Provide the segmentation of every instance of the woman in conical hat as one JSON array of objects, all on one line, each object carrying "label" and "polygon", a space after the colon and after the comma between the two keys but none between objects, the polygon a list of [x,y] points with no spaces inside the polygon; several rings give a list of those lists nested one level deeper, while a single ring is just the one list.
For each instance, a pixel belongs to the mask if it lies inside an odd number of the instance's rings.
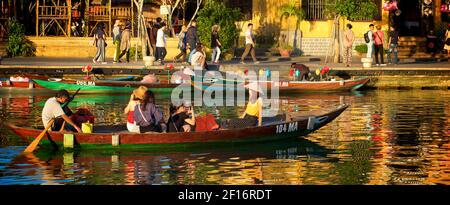
[{"label": "woman in conical hat", "polygon": [[144,99],[145,93],[148,89],[148,88],[144,86],[141,86],[139,87],[132,92],[134,93],[131,94],[129,102],[127,106],[124,110],[124,113],[127,114],[127,128],[129,132],[140,133],[140,127],[137,125],[136,124],[133,118],[135,106],[138,104],[139,104],[140,100]]},{"label": "woman in conical hat", "polygon": [[262,115],[263,99],[259,96],[264,95],[264,93],[261,87],[260,83],[254,81],[249,83],[245,86],[249,91],[249,100],[244,113],[241,117],[245,120],[244,126],[261,126],[262,122]]}]

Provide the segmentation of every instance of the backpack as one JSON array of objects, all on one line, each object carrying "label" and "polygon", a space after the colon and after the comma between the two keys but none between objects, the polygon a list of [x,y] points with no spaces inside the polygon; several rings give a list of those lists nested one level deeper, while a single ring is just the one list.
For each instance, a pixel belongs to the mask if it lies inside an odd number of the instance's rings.
[{"label": "backpack", "polygon": [[369,31],[364,34],[364,39],[366,43],[369,43],[370,41],[369,35]]}]

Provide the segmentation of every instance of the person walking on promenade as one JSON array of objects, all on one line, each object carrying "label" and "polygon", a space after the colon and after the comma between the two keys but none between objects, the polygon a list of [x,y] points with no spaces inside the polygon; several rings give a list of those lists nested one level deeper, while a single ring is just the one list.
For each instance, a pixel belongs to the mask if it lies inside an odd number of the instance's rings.
[{"label": "person walking on promenade", "polygon": [[[389,37],[389,49],[387,53],[388,64],[395,63],[393,64],[398,64],[398,44],[399,34],[395,27],[391,26],[390,28]],[[391,55],[393,52],[394,54],[394,62],[392,62]]]},{"label": "person walking on promenade", "polygon": [[105,52],[106,42],[105,43],[106,36],[104,31],[103,24],[99,24],[97,27],[97,29],[94,35],[94,45],[96,45],[97,49],[96,55],[95,56],[93,60],[94,63],[101,62],[102,64],[106,64],[107,63],[106,60]]},{"label": "person walking on promenade", "polygon": [[242,56],[241,57],[241,64],[245,64],[245,62],[244,61],[246,56],[250,53],[253,59],[255,65],[259,63],[259,61],[257,61],[255,51],[255,39],[253,33],[253,24],[249,22],[247,31],[245,33],[245,43],[246,43],[244,52]]},{"label": "person walking on promenade", "polygon": [[197,34],[197,21],[195,20],[193,20],[191,24],[188,28],[186,35],[186,40],[190,50],[188,62],[191,62],[192,55],[195,53],[195,49],[198,43],[200,43],[200,40]]},{"label": "person walking on promenade", "polygon": [[[376,27],[378,31],[374,32],[374,36],[373,36],[375,44],[375,54],[376,66],[384,65],[384,47],[383,45],[385,40],[384,33],[381,29],[381,26],[379,25]],[[381,65],[380,63],[381,61]]]},{"label": "person walking on promenade", "polygon": [[178,47],[180,51],[180,53],[174,57],[173,61],[176,62],[181,56],[182,58],[182,62],[186,62],[187,48],[186,38],[187,26],[185,26],[183,25],[181,30],[179,34],[178,33],[179,44],[178,42]]},{"label": "person walking on promenade", "polygon": [[152,25],[150,35],[149,33],[150,43],[151,44],[154,55],[156,55],[156,43],[157,31],[159,30],[162,20],[159,16],[157,19],[156,17],[156,22]]},{"label": "person walking on promenade", "polygon": [[447,52],[449,62],[450,60],[450,25],[449,23],[445,34],[444,41],[444,50],[448,51]]},{"label": "person walking on promenade", "polygon": [[364,35],[367,35],[366,46],[367,44],[367,58],[372,58],[372,56],[374,48],[374,24],[370,24],[369,27],[369,31]]},{"label": "person walking on promenade", "polygon": [[117,63],[119,58],[120,53],[121,53],[120,49],[121,35],[121,29],[120,20],[116,20],[114,25],[113,32],[113,43],[115,47],[115,50],[113,59],[113,63]]},{"label": "person walking on promenade", "polygon": [[156,43],[156,47],[155,60],[160,62],[159,63],[162,65],[164,64],[164,59],[167,53],[165,46],[166,46],[166,38],[165,33],[166,25],[163,21],[160,25],[160,28],[157,33]]},{"label": "person walking on promenade", "polygon": [[344,63],[346,67],[350,67],[351,66],[352,58],[352,48],[354,40],[354,34],[352,30],[352,26],[351,24],[347,24],[347,28],[348,28],[344,33],[344,55],[343,53],[344,59]]},{"label": "person walking on promenade", "polygon": [[120,50],[122,51],[118,58],[118,62],[126,53],[126,60],[128,64],[129,62],[129,51],[131,47],[131,23],[127,21],[127,23],[121,35]]},{"label": "person walking on promenade", "polygon": [[214,25],[212,28],[211,41],[211,49],[213,50],[212,53],[211,63],[214,64],[218,64],[221,52],[221,48],[220,50],[221,44],[219,40],[219,36],[218,31],[219,33],[220,28],[218,25]]}]

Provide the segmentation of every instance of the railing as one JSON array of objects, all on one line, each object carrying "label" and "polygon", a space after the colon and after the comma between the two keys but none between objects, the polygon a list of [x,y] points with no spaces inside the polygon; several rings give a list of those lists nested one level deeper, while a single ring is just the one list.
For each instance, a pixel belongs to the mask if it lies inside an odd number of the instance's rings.
[{"label": "railing", "polygon": [[131,7],[111,7],[111,14],[113,18],[128,18],[132,16],[132,12]]},{"label": "railing", "polygon": [[94,7],[89,7],[89,19],[94,20],[107,20],[109,19],[110,11],[108,6],[92,6]]},{"label": "railing", "polygon": [[326,2],[325,0],[303,0],[303,5],[302,3],[306,16],[305,14],[305,19],[308,20],[327,20],[325,14],[324,14]]},{"label": "railing", "polygon": [[39,6],[39,11],[38,9],[39,17],[40,18],[68,18],[69,14],[69,7],[67,6]]}]

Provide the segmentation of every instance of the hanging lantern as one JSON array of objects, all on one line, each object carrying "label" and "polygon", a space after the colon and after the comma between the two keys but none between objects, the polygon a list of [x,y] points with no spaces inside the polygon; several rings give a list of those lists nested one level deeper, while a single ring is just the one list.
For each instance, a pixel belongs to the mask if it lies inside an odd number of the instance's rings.
[{"label": "hanging lantern", "polygon": [[383,9],[386,11],[393,11],[398,9],[397,5],[397,1],[395,0],[393,1],[386,1],[383,6]]}]

